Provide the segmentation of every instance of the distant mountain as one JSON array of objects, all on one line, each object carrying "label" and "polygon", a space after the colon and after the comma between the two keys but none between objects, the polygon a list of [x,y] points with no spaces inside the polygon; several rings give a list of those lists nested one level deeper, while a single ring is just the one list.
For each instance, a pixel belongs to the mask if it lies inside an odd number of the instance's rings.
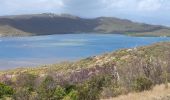
[{"label": "distant mountain", "polygon": [[[3,36],[17,36],[36,35],[45,35],[60,34],[79,33],[83,32],[86,33],[96,32],[101,33],[116,33],[120,34],[139,35],[155,35],[160,36],[162,35],[170,36],[170,29],[166,27],[158,25],[151,25],[142,23],[138,23],[130,21],[131,20],[120,19],[112,17],[101,17],[90,19],[81,18],[76,16],[74,16],[67,14],[63,14],[59,15],[50,13],[45,13],[41,14],[37,14],[23,15],[3,16],[0,17],[0,35]],[[162,32],[162,30],[164,30],[164,35]],[[138,33],[140,34],[135,34]],[[149,34],[144,34],[147,33]]]}]

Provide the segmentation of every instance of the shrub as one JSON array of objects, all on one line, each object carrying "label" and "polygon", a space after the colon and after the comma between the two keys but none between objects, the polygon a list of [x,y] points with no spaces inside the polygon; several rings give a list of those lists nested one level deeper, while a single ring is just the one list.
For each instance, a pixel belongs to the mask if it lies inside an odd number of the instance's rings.
[{"label": "shrub", "polygon": [[149,78],[145,77],[138,77],[134,82],[134,88],[135,90],[141,92],[139,91],[150,90],[152,87],[153,83]]},{"label": "shrub", "polygon": [[78,100],[78,91],[74,90],[73,90],[66,96],[65,97],[63,100]]},{"label": "shrub", "polygon": [[38,96],[39,94],[39,98],[42,100],[50,100],[48,99],[52,100],[50,99],[54,97],[53,96],[55,89],[55,82],[51,76],[47,76],[43,82],[42,82],[37,90]]},{"label": "shrub", "polygon": [[67,95],[68,94],[71,92],[73,92],[71,91],[76,89],[76,85],[70,84],[65,84],[64,87]]},{"label": "shrub", "polygon": [[16,92],[13,97],[15,100],[29,100],[29,98],[30,92],[28,88],[18,88],[16,91]]},{"label": "shrub", "polygon": [[21,73],[16,79],[16,84],[18,89],[20,87],[29,88],[30,91],[32,91],[34,87],[34,82],[36,78],[36,76],[28,73]]},{"label": "shrub", "polygon": [[2,83],[0,83],[0,98],[3,98],[5,96],[12,96],[14,93],[13,87],[12,89],[11,87],[6,85]]},{"label": "shrub", "polygon": [[54,93],[54,100],[62,100],[66,94],[65,91],[65,89],[60,86],[57,86]]},{"label": "shrub", "polygon": [[100,75],[92,77],[89,81],[88,81],[78,87],[78,100],[99,100],[99,97],[102,91],[104,86],[107,84],[108,84],[110,78],[109,76],[109,79],[107,75]]}]

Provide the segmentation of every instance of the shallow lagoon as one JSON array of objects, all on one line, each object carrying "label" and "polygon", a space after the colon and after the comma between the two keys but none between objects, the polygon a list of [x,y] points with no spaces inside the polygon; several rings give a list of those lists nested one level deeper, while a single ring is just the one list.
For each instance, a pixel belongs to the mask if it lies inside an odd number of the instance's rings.
[{"label": "shallow lagoon", "polygon": [[0,69],[7,69],[14,68],[22,66],[34,66],[44,64],[48,64],[55,63],[63,61],[72,61],[91,56],[98,55],[120,49],[125,48],[130,48],[147,45],[163,41],[170,41],[170,38],[166,37],[133,37],[121,35],[109,34],[66,34],[64,35],[53,35],[43,36],[21,37],[10,37],[0,38]]}]

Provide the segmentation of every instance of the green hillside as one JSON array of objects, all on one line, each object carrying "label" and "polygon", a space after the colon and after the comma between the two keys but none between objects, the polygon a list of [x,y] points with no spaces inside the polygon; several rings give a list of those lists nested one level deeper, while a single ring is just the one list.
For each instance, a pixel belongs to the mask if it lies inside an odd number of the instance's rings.
[{"label": "green hillside", "polygon": [[59,15],[50,13],[44,13],[42,14],[37,14],[8,16],[0,16],[0,35],[3,36],[20,36],[41,35],[45,35],[60,34],[81,33],[95,33],[93,32],[100,33],[123,34],[126,34],[136,36],[169,36],[170,32],[170,28],[164,26],[156,25],[152,25],[141,23],[139,23],[124,19],[120,19],[112,17],[108,17],[88,18],[82,18],[75,16],[64,14]]}]

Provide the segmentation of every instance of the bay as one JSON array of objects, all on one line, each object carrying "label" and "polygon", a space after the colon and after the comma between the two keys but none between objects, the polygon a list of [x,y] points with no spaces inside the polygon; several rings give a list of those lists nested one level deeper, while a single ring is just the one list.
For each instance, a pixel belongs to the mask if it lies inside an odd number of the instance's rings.
[{"label": "bay", "polygon": [[13,68],[25,66],[26,67],[33,66],[56,63],[64,61],[73,61],[91,56],[99,55],[102,54],[125,48],[133,48],[135,47],[148,45],[159,42],[166,41],[170,41],[170,37],[132,37],[123,35],[109,34],[101,34],[93,33],[89,34],[83,33],[79,33],[81,34],[75,34],[53,35],[42,36],[20,37],[1,37],[0,40],[0,68],[1,70],[6,69],[11,69]]}]

